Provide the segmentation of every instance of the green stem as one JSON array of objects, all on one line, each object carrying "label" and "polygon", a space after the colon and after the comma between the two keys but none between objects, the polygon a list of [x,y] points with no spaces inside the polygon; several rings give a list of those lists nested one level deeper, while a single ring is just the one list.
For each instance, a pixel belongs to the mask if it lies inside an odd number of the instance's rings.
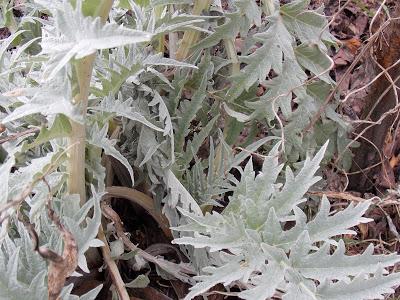
[{"label": "green stem", "polygon": [[[189,55],[191,47],[196,43],[200,36],[200,34],[198,31],[190,30],[189,31],[185,31],[184,35],[181,41],[181,43],[178,49],[176,54],[177,60],[181,61],[187,58]],[[203,12],[201,11],[208,9],[209,6],[211,1],[209,0],[195,0],[194,6],[192,11],[192,15],[199,15]]]},{"label": "green stem", "polygon": [[231,40],[227,39],[228,40],[224,40],[225,46],[227,51],[228,57],[232,63],[232,67],[231,72],[232,75],[236,75],[240,73],[240,64],[235,47],[234,42],[235,41]]},{"label": "green stem", "polygon": [[[77,61],[75,64],[76,76],[75,81],[77,81],[79,88],[78,92],[74,96],[74,103],[80,106],[82,115],[84,120],[83,124],[71,121],[72,127],[72,133],[69,139],[69,143],[70,149],[69,154],[68,175],[68,192],[71,194],[80,194],[81,204],[86,203],[85,171],[85,160],[86,138],[86,124],[85,120],[91,80],[94,61],[96,57],[96,53],[94,53]],[[107,20],[108,15],[113,3],[113,0],[103,0],[99,5],[93,15],[100,17],[103,23]]]},{"label": "green stem", "polygon": [[[243,123],[239,122],[234,118],[226,114],[224,122],[224,137],[227,144],[232,145],[236,142],[237,138],[240,134],[244,127]],[[224,40],[225,47],[227,51],[228,57],[232,63],[231,71],[231,75],[234,76],[240,73],[240,64],[234,44],[234,40]]]},{"label": "green stem", "polygon": [[275,0],[264,0],[262,1],[263,3],[264,11],[267,16],[269,16],[273,14],[275,10],[274,1]]},{"label": "green stem", "polygon": [[[156,50],[159,52],[164,53],[164,46],[165,38],[164,34],[161,34],[158,38],[158,42]],[[164,7],[163,5],[159,5],[155,7],[154,10],[156,20],[159,20],[163,11]]]},{"label": "green stem", "polygon": [[[85,171],[85,159],[86,137],[86,125],[84,120],[83,124],[71,121],[72,129],[69,143],[71,146],[69,153],[69,159],[68,172],[69,176],[68,181],[68,192],[71,194],[80,194],[81,203],[86,202]],[[79,92],[74,97],[75,103],[80,104],[82,109],[81,112],[85,120],[90,84],[95,54],[92,54],[78,61],[76,65],[77,80],[79,85]]]},{"label": "green stem", "polygon": [[[177,46],[178,40],[178,36],[177,32],[170,32],[168,41],[169,40],[168,44],[169,48],[169,57],[172,59],[176,59]],[[169,10],[169,11],[172,15],[174,12],[174,5],[170,5]]]}]

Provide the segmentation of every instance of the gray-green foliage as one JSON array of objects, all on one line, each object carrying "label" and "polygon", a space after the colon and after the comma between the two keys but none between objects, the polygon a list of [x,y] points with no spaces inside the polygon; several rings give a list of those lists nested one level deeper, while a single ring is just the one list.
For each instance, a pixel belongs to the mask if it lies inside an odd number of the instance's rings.
[{"label": "gray-green foliage", "polygon": [[[282,6],[275,0],[229,0],[223,8],[220,1],[215,1],[200,15],[191,15],[193,1],[183,0],[116,0],[104,26],[99,18],[91,17],[98,6],[98,0],[26,0],[22,18],[15,18],[7,0],[1,3],[1,23],[9,28],[11,35],[0,42],[0,120],[5,129],[2,135],[13,138],[0,145],[0,217],[3,221],[0,233],[0,299],[47,299],[47,264],[33,249],[28,233],[17,217],[17,211],[34,225],[41,245],[60,253],[64,245],[59,232],[47,215],[46,204],[50,199],[60,220],[73,234],[78,246],[78,263],[82,272],[89,272],[85,254],[89,248],[103,246],[96,237],[101,220],[100,202],[105,188],[106,170],[102,163],[104,155],[113,157],[125,168],[128,175],[126,184],[149,186],[156,202],[175,230],[176,242],[198,272],[197,283],[186,298],[201,294],[219,282],[227,286],[237,285],[243,290],[237,295],[245,299],[266,299],[278,290],[284,292],[283,299],[367,299],[378,298],[400,282],[397,274],[386,275],[385,268],[399,261],[396,255],[374,256],[372,246],[359,256],[345,256],[345,245],[334,236],[352,233],[348,228],[369,221],[362,217],[368,206],[367,202],[331,214],[328,200],[324,198],[317,216],[309,221],[300,207],[308,188],[319,179],[314,176],[323,158],[326,139],[332,140],[325,157],[340,153],[348,141],[346,135],[350,126],[335,111],[337,103],[331,102],[308,133],[302,132],[319,109],[334,84],[328,73],[331,63],[326,51],[335,41],[325,27],[327,22],[321,10],[308,10],[309,0],[296,0]],[[85,125],[85,173],[88,201],[81,203],[78,194],[68,194],[68,152],[73,145],[67,144],[77,123]],[[170,43],[168,58],[158,51],[168,39],[180,39],[185,30],[199,31],[202,37],[191,46],[189,58],[177,62]],[[77,75],[79,62],[95,53],[87,105],[77,105],[74,97],[80,84]],[[305,159],[307,152],[324,147],[314,158],[303,161],[303,168],[295,174],[288,167],[282,182],[280,158],[291,164]],[[241,167],[249,157],[270,149],[261,173],[255,175],[251,158],[245,168]],[[62,290],[61,299],[94,299],[101,286],[80,297],[71,294],[73,287],[71,283]],[[222,213],[210,212],[214,206],[222,206],[226,193],[233,193]],[[255,94],[259,84],[267,88],[263,95]],[[17,200],[19,205],[3,209],[8,202]],[[240,56],[234,46],[240,33]],[[121,126],[121,139],[113,135]],[[293,226],[285,230],[283,225],[290,221]],[[235,170],[240,172],[240,180],[232,174]],[[352,158],[347,150],[346,163]],[[243,122],[251,129],[245,132]]]},{"label": "gray-green foliage", "polygon": [[[99,103],[95,102],[88,115],[80,113],[82,108],[74,104],[73,96],[76,85],[73,81],[73,62],[101,50],[150,40],[151,33],[121,26],[113,21],[101,26],[99,18],[85,17],[81,10],[81,1],[77,1],[75,8],[67,1],[36,1],[26,7],[25,16],[10,37],[1,42],[1,63],[0,88],[1,92],[2,122],[6,127],[5,134],[10,135],[26,130],[31,126],[41,131],[35,138],[35,131],[4,143],[2,147],[7,155],[2,159],[1,172],[2,179],[1,212],[2,223],[1,240],[1,299],[47,299],[47,262],[33,250],[29,235],[16,217],[16,207],[3,208],[9,200],[19,201],[18,206],[23,218],[28,218],[34,225],[39,237],[40,245],[62,253],[63,241],[59,231],[48,217],[45,205],[50,198],[61,221],[74,236],[78,247],[78,265],[84,273],[89,271],[84,253],[91,247],[98,247],[104,244],[96,239],[101,219],[100,200],[104,190],[105,169],[100,164],[101,150],[125,163],[133,181],[133,171],[126,158],[115,149],[115,141],[108,139],[108,122],[113,116],[126,117],[146,124],[154,130],[164,131],[135,112],[130,98],[108,92]],[[79,196],[67,194],[67,138],[74,133],[71,128],[71,122],[87,123],[87,148],[88,154],[87,169],[93,180],[89,182],[91,199],[81,206]],[[73,283],[63,289],[61,299],[94,299],[100,290],[101,286],[80,297],[71,294]],[[37,34],[28,42],[22,40],[26,23],[26,17],[32,25],[30,34]],[[40,38],[41,51],[32,56],[29,51]],[[45,5],[48,18],[44,20],[36,17]],[[109,101],[115,96],[119,97],[111,107]],[[13,45],[18,46],[14,51],[6,51]],[[42,31],[33,31],[38,23]],[[163,62],[153,58],[155,64]]]},{"label": "gray-green foliage", "polygon": [[[326,148],[326,144],[313,158],[305,160],[302,168],[295,175],[290,168],[286,168],[284,184],[276,182],[283,166],[278,161],[278,154],[275,147],[264,160],[263,167],[259,174],[255,174],[251,160],[241,172],[241,180],[234,189],[228,205],[221,214],[216,212],[199,214],[182,209],[178,210],[191,221],[186,224],[173,229],[182,232],[192,232],[193,236],[177,238],[173,241],[178,244],[191,245],[197,248],[206,248],[220,257],[218,263],[203,268],[203,273],[195,278],[198,282],[184,299],[191,299],[206,292],[215,285],[221,283],[227,287],[237,285],[245,288],[236,295],[243,299],[264,299],[274,296],[278,290],[283,294],[283,299],[370,299],[381,298],[384,293],[392,292],[391,287],[400,284],[400,277],[398,273],[388,275],[384,268],[396,264],[400,259],[399,255],[374,255],[372,244],[361,255],[349,256],[345,254],[345,245],[343,240],[335,240],[336,236],[356,233],[348,229],[360,223],[366,223],[371,220],[362,216],[371,204],[367,201],[333,213],[328,199],[323,197],[319,211],[310,221],[298,206],[306,200],[304,196],[306,191],[321,178],[314,175],[323,157]],[[290,229],[285,229],[285,222],[292,222]]]}]

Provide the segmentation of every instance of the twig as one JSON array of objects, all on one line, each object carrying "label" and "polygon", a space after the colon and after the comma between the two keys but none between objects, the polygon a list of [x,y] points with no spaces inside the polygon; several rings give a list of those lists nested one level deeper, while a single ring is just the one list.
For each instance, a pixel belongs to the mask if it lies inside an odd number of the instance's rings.
[{"label": "twig", "polygon": [[345,192],[324,191],[308,191],[307,193],[308,195],[319,196],[323,196],[325,195],[326,197],[344,200],[355,202],[364,202],[368,200],[366,199],[352,195],[352,194]]},{"label": "twig", "polygon": [[112,280],[115,286],[119,296],[121,300],[129,300],[130,298],[117,266],[115,262],[111,257],[111,254],[109,246],[106,238],[104,233],[102,225],[100,225],[98,233],[98,237],[104,244],[105,245],[101,247],[101,249],[103,256],[105,262],[111,275]]},{"label": "twig", "polygon": [[169,239],[173,239],[172,233],[169,228],[169,223],[166,217],[156,210],[154,203],[152,198],[147,195],[132,188],[125,187],[119,186],[113,186],[111,187],[107,187],[106,190],[107,194],[103,195],[103,199],[111,198],[112,197],[119,198],[123,198],[128,200],[138,205],[147,211],[153,218],[158,224],[164,233]]},{"label": "twig", "polygon": [[4,143],[8,142],[12,140],[18,139],[20,137],[31,134],[31,133],[35,133],[40,131],[40,129],[38,128],[31,128],[25,131],[19,132],[15,134],[8,136],[7,136],[2,139],[0,139],[0,145]]},{"label": "twig", "polygon": [[384,0],[381,4],[370,22],[369,31],[370,35],[372,35],[372,30],[373,24],[374,24],[377,17],[384,6],[386,2],[386,0]]},{"label": "twig", "polygon": [[346,176],[350,175],[353,175],[361,173],[365,173],[364,172],[374,168],[382,164],[382,161],[367,167],[358,171],[350,172],[344,172]]},{"label": "twig", "polygon": [[340,5],[340,0],[339,3],[339,7],[338,11],[331,16],[331,20],[327,23],[321,31],[319,36],[318,39],[319,40],[323,39],[322,38],[322,36],[326,29],[333,23],[336,18],[344,9],[348,4],[352,2],[352,0],[349,0],[341,6]]},{"label": "twig", "polygon": [[400,199],[393,199],[393,196],[390,195],[384,198],[381,198],[377,196],[373,197],[369,199],[365,199],[357,196],[355,196],[350,193],[346,192],[324,191],[308,191],[306,194],[314,196],[318,196],[320,197],[325,195],[326,196],[330,198],[339,199],[359,203],[367,201],[372,201],[372,204],[382,207],[388,206],[391,205],[399,205],[400,203]]},{"label": "twig", "polygon": [[[110,273],[112,281],[114,285],[121,300],[129,300],[130,298],[116,263],[112,258],[110,248],[106,236],[105,236],[102,224],[100,224],[97,237],[105,244],[101,247],[101,251],[103,256],[104,261],[106,264]],[[102,161],[102,165],[104,165],[106,169],[106,186],[111,186],[114,178],[114,172],[109,157],[103,154]],[[120,132],[120,126],[117,126],[115,130],[111,134],[110,139],[116,139]]]},{"label": "twig", "polygon": [[[380,98],[376,99],[374,104],[371,109],[368,113],[364,120],[356,120],[351,123],[357,124],[356,123],[362,124],[365,123],[375,123],[372,121],[367,121],[371,116],[376,107],[378,106],[380,102],[387,94],[393,87],[392,85],[389,85],[382,93],[379,97]],[[397,76],[394,81],[394,88],[396,88],[397,87],[395,83],[400,79],[400,76]]]},{"label": "twig", "polygon": [[184,282],[193,283],[193,281],[189,275],[190,274],[196,274],[189,266],[182,264],[176,264],[165,260],[160,258],[157,258],[134,245],[125,234],[122,224],[118,214],[108,205],[102,201],[101,205],[104,216],[112,221],[113,221],[116,231],[117,235],[130,250],[135,252],[144,259],[149,262],[153,263],[165,271]]},{"label": "twig", "polygon": [[[351,96],[354,94],[359,92],[365,89],[371,85],[377,80],[384,74],[388,74],[387,71],[388,71],[396,66],[400,63],[400,59],[393,64],[379,73],[370,81],[366,84],[359,88],[350,92],[350,93],[346,95],[345,99],[344,99],[339,102],[343,103],[346,102],[349,98]],[[391,78],[391,86],[395,83],[393,81]],[[384,68],[379,64],[380,68]],[[387,76],[391,77],[388,75],[387,75]]]},{"label": "twig", "polygon": [[[369,123],[370,123],[370,125],[366,127],[359,133],[358,133],[356,137],[350,142],[346,146],[342,151],[341,153],[335,161],[334,164],[336,165],[338,161],[342,158],[346,150],[356,141],[368,130],[372,127],[376,125],[380,125],[384,119],[390,115],[395,113],[399,111],[400,107],[400,105],[396,105],[396,106],[382,114],[380,118],[376,122],[368,122]],[[367,121],[364,122],[367,123],[367,122]]]},{"label": "twig", "polygon": [[339,88],[340,86],[358,63],[365,54],[369,48],[373,45],[373,43],[378,36],[381,31],[387,26],[389,22],[387,21],[380,27],[378,31],[373,34],[369,39],[368,43],[366,44],[342,77],[341,78],[335,87],[327,97],[324,102],[320,107],[319,109],[314,115],[307,126],[303,129],[303,134],[307,132],[312,128],[313,128],[315,124],[318,120],[325,109]]}]

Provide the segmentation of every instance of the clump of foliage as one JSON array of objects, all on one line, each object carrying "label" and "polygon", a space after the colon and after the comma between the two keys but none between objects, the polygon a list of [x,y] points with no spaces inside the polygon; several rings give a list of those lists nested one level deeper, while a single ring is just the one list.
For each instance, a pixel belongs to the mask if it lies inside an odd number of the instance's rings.
[{"label": "clump of foliage", "polygon": [[[1,184],[0,189],[0,294],[2,299],[59,299],[95,299],[102,286],[80,296],[72,295],[73,284],[64,286],[66,278],[89,272],[90,248],[115,246],[119,241],[107,240],[102,225],[102,215],[111,218],[104,208],[110,167],[105,162],[110,156],[125,168],[127,174],[119,174],[119,180],[132,190],[140,186],[154,197],[150,207],[160,207],[173,231],[174,241],[189,260],[189,266],[158,259],[136,250],[126,254],[123,246],[113,259],[132,259],[134,255],[159,266],[156,271],[195,284],[186,298],[191,299],[220,283],[241,290],[235,294],[244,299],[265,299],[279,294],[284,299],[373,299],[390,292],[400,281],[398,273],[387,275],[386,268],[400,261],[397,255],[373,255],[372,245],[360,256],[345,256],[345,244],[335,236],[353,233],[349,228],[370,221],[362,216],[370,206],[367,202],[333,213],[328,200],[323,197],[319,212],[309,221],[302,210],[305,192],[320,179],[315,175],[319,166],[338,154],[344,157],[340,168],[348,168],[352,153],[345,148],[349,126],[335,111],[337,103],[322,104],[334,85],[329,73],[331,62],[326,50],[335,44],[321,10],[311,11],[307,0],[295,0],[283,5],[273,0],[231,0],[227,2],[203,0],[120,0],[33,0],[17,8],[23,17],[14,17],[12,4],[2,3],[2,23],[10,29],[10,36],[1,41],[0,52]],[[251,157],[257,151],[264,153],[262,170],[256,175]],[[125,299],[124,289],[137,286],[131,283],[118,288],[118,298]],[[284,179],[280,175],[284,164],[288,165]],[[198,274],[193,278],[187,276],[191,271]],[[318,150],[313,160],[307,157]],[[212,210],[218,206],[221,213]]]},{"label": "clump of foliage", "polygon": [[[391,266],[400,260],[398,255],[373,255],[373,246],[368,247],[362,255],[349,256],[345,254],[346,249],[343,240],[335,240],[335,236],[356,233],[348,228],[371,221],[363,216],[369,206],[369,202],[349,206],[345,209],[332,214],[330,203],[326,197],[322,198],[320,210],[312,220],[307,220],[307,216],[298,206],[305,201],[304,194],[320,177],[314,175],[323,157],[326,148],[326,144],[313,159],[306,159],[300,171],[295,176],[290,168],[286,168],[284,184],[276,182],[283,167],[278,161],[278,153],[276,148],[265,158],[261,172],[255,176],[251,159],[241,171],[241,181],[237,183],[228,205],[221,214],[216,212],[198,215],[182,209],[178,210],[191,221],[174,229],[183,232],[192,232],[194,236],[177,238],[174,242],[178,244],[188,244],[198,248],[208,247],[209,251],[217,254],[216,264],[203,268],[203,274],[196,277],[197,282],[185,299],[190,299],[205,292],[219,283],[229,286],[239,284],[247,287],[236,295],[243,299],[264,299],[281,294],[283,299],[379,299],[383,293],[392,292],[391,287],[399,283],[400,277],[398,273],[385,276],[384,267]],[[284,229],[289,222],[293,223],[290,229]],[[334,245],[335,251],[330,250]]]}]

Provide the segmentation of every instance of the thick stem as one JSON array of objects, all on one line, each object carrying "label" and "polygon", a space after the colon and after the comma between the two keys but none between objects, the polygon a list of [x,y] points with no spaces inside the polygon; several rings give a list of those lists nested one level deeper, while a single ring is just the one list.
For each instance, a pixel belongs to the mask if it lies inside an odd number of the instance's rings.
[{"label": "thick stem", "polygon": [[172,59],[176,59],[177,46],[178,40],[178,36],[176,32],[172,32],[170,33],[169,34],[169,57]]},{"label": "thick stem", "polygon": [[[72,125],[72,133],[69,139],[69,144],[71,147],[69,153],[69,159],[68,172],[69,176],[68,181],[68,192],[71,194],[80,194],[81,204],[86,203],[85,171],[85,158],[86,136],[86,127],[85,120],[89,94],[90,85],[92,74],[93,66],[96,55],[95,53],[77,61],[75,65],[76,75],[76,80],[79,85],[79,91],[74,97],[74,103],[80,106],[82,115],[84,120],[83,124],[71,121]],[[110,10],[112,6],[113,0],[103,0],[94,13],[94,16],[99,16],[104,23],[107,19]]]},{"label": "thick stem", "polygon": [[[239,122],[234,118],[228,115],[226,115],[224,119],[224,136],[225,140],[229,145],[233,145],[243,129],[244,125],[243,123]],[[234,44],[234,40],[226,39],[224,42],[228,57],[232,61],[231,72],[232,77],[240,73],[240,64]]]},{"label": "thick stem", "polygon": [[[159,52],[164,53],[164,46],[165,38],[164,34],[161,34],[158,38],[158,42],[156,50]],[[164,7],[163,5],[159,5],[154,8],[154,12],[155,14],[156,20],[159,20],[161,17],[162,13],[164,9]]]},{"label": "thick stem", "polygon": [[113,0],[102,0],[100,4],[98,5],[97,9],[94,13],[94,16],[99,16],[101,19],[103,24],[104,23],[106,22],[110,11],[111,11],[113,3]]},{"label": "thick stem", "polygon": [[232,65],[231,74],[233,75],[237,75],[240,71],[240,64],[235,47],[234,42],[234,40],[226,39],[228,40],[224,40],[225,46],[227,51],[228,57],[231,61]]},{"label": "thick stem", "polygon": [[[176,59],[177,46],[178,42],[178,36],[177,32],[170,32],[169,35],[168,43],[169,45],[169,57],[172,59]],[[174,12],[174,5],[170,5],[170,13],[173,14]]]},{"label": "thick stem", "polygon": [[[195,45],[200,36],[200,32],[192,30],[188,30],[190,31],[185,31],[184,35],[181,41],[181,43],[177,51],[176,55],[177,59],[181,61],[185,59],[189,56],[190,50],[193,45]],[[208,9],[209,6],[211,1],[209,0],[195,0],[194,6],[192,11],[192,15],[199,15],[203,12],[201,11]]]},{"label": "thick stem", "polygon": [[[68,192],[71,194],[79,194],[82,205],[86,200],[85,173],[85,157],[86,135],[86,125],[84,120],[83,124],[71,121],[72,129],[69,143],[71,146],[69,153],[69,159],[68,172],[69,176],[68,181]],[[92,74],[93,63],[96,55],[94,54],[84,58],[77,62],[76,67],[77,79],[79,86],[79,93],[74,98],[75,103],[81,105],[81,112],[85,120],[87,105],[89,93],[90,81]]]},{"label": "thick stem", "polygon": [[264,11],[267,16],[269,16],[273,14],[275,10],[274,3],[274,1],[272,0],[263,0]]}]

